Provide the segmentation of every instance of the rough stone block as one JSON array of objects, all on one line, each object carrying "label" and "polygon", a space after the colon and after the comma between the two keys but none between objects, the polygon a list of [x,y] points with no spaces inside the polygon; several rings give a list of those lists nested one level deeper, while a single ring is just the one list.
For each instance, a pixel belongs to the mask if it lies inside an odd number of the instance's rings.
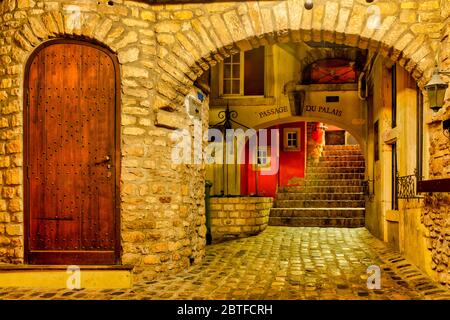
[{"label": "rough stone block", "polygon": [[170,129],[174,129],[185,128],[187,124],[187,119],[183,116],[178,113],[166,111],[161,109],[156,111],[156,118],[155,125],[161,127],[169,128]]}]

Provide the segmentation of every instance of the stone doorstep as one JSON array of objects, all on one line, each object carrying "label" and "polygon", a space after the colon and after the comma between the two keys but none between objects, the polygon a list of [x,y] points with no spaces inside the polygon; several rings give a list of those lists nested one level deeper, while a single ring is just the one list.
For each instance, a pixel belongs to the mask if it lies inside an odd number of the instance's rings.
[{"label": "stone doorstep", "polygon": [[[40,288],[52,288],[56,289],[67,288],[67,284],[73,274],[67,271],[68,266],[64,265],[2,265],[0,268],[0,287],[17,287]],[[133,283],[132,278],[132,274],[133,266],[123,265],[101,265],[97,266],[80,266],[81,278],[81,288],[86,289],[120,289],[131,288]]]}]

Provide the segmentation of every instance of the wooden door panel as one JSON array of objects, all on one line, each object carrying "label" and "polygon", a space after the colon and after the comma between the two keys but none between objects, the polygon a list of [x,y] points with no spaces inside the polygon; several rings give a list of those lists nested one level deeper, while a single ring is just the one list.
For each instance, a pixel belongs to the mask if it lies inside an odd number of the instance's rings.
[{"label": "wooden door panel", "polygon": [[116,118],[117,87],[117,69],[114,61],[108,53],[94,46],[75,42],[63,42],[46,46],[36,54],[30,64],[28,73],[29,107],[26,112],[27,126],[27,154],[26,159],[28,167],[27,202],[29,233],[28,245],[29,263],[87,263],[115,263],[118,259],[117,241],[118,219],[116,207],[117,159]]}]

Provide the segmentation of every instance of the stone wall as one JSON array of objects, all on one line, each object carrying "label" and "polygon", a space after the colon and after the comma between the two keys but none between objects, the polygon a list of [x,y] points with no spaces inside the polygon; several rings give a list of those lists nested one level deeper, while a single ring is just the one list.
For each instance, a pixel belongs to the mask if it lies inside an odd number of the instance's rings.
[{"label": "stone wall", "polygon": [[[175,71],[161,75],[158,63],[158,47],[155,35],[155,26],[158,21],[176,20],[181,22],[194,12],[185,10],[161,11],[162,7],[154,7],[138,2],[114,1],[112,6],[106,1],[57,1],[5,0],[0,3],[0,164],[1,171],[0,210],[0,263],[22,263],[24,258],[22,160],[22,136],[23,84],[25,64],[31,53],[43,42],[56,38],[76,38],[101,44],[108,47],[118,57],[120,64],[122,100],[121,135],[122,166],[121,171],[121,227],[122,263],[135,265],[137,272],[145,269],[149,278],[159,272],[182,269],[201,260],[204,255],[206,227],[204,205],[204,165],[174,165],[169,157],[175,142],[169,136],[176,129],[186,129],[193,136],[193,123],[182,106],[182,99],[193,87],[193,81],[185,82],[181,89],[176,78],[180,73]],[[159,104],[155,94],[155,83],[170,97],[177,101],[178,108],[172,108]],[[207,127],[208,105],[206,100],[203,111],[203,129]]]},{"label": "stone wall", "polygon": [[[449,262],[450,256],[450,193],[435,193],[433,194],[425,195],[425,208],[421,216],[421,220],[427,228],[428,247],[432,255],[431,268],[435,271],[438,281],[450,287],[450,266]],[[442,125],[442,121],[450,118],[450,89],[447,89],[446,102],[444,107],[437,113],[428,112],[427,122],[430,134],[429,143],[430,166],[429,164],[429,179],[435,179],[450,178],[450,139],[443,134]],[[441,5],[441,14],[444,21],[444,26],[442,30],[442,44],[440,58],[441,62],[440,69],[446,71],[450,71],[450,5],[449,1],[442,0]],[[450,77],[446,77],[447,82]]]},{"label": "stone wall", "polygon": [[266,229],[269,219],[270,209],[273,204],[273,198],[255,197],[234,197],[230,198],[214,197],[211,200],[211,232],[213,243],[239,238],[256,235]]}]

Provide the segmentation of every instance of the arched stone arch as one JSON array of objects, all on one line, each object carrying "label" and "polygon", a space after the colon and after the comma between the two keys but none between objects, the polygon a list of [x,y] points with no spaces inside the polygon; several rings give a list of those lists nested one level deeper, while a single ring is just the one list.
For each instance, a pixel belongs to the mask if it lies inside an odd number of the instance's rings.
[{"label": "arched stone arch", "polygon": [[260,124],[254,128],[256,130],[271,127],[275,125],[281,124],[285,124],[295,122],[305,121],[306,122],[321,122],[337,126],[349,132],[357,140],[361,147],[361,150],[365,150],[366,142],[363,136],[359,133],[352,127],[347,124],[347,123],[330,119],[317,117],[291,116],[293,117],[288,117],[278,120],[270,121]]},{"label": "arched stone arch", "polygon": [[121,64],[126,63],[129,59],[126,46],[134,43],[137,44],[138,38],[136,32],[130,31],[124,35],[124,31],[120,28],[121,26],[109,18],[96,13],[76,13],[76,11],[49,11],[39,16],[29,16],[26,22],[18,29],[13,33],[12,37],[18,46],[13,49],[13,56],[18,63],[24,63],[35,49],[43,43],[49,40],[60,38],[74,38],[80,40],[91,41],[108,49],[119,56],[119,61]]},{"label": "arched stone arch", "polygon": [[[304,10],[302,0],[287,0],[266,3],[260,1],[224,5],[214,4],[205,4],[210,14],[186,22],[179,28],[173,30],[175,41],[170,45],[163,45],[159,50],[159,65],[166,74],[161,76],[184,85],[189,85],[206,70],[229,55],[242,50],[247,50],[268,44],[307,41],[335,43],[376,52],[400,65],[410,72],[422,88],[431,76],[435,60],[435,43],[439,40],[430,38],[425,31],[413,23],[404,23],[400,16],[405,9],[401,6],[401,1],[380,1],[375,4],[380,10],[368,9],[372,6],[363,1],[319,1],[312,10]],[[172,98],[164,92],[164,83],[157,87],[162,104],[171,102]],[[165,33],[164,23],[155,29],[157,37]],[[439,34],[439,28],[432,24],[433,31]],[[379,13],[379,24],[374,28],[370,26],[375,25]]]}]

